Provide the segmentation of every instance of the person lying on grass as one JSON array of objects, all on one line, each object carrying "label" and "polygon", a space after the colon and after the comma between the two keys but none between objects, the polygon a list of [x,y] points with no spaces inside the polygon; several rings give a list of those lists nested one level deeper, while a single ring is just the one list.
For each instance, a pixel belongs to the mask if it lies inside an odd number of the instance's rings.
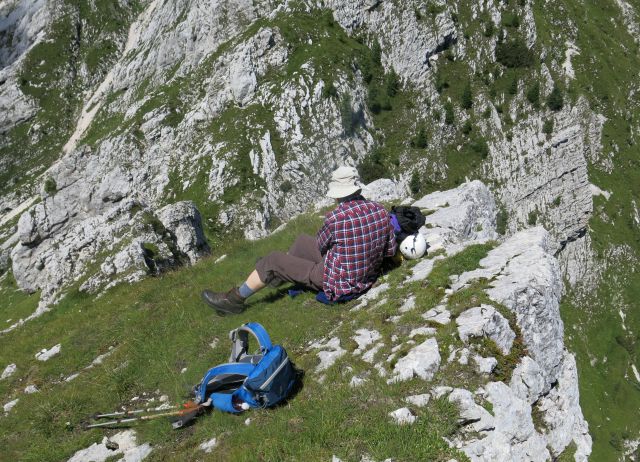
[{"label": "person lying on grass", "polygon": [[254,270],[242,285],[225,292],[202,291],[202,298],[208,305],[225,314],[239,314],[245,310],[245,300],[253,294],[267,286],[276,287],[286,282],[295,283],[316,291],[323,291],[324,299],[329,303],[347,301],[365,292],[373,285],[381,271],[383,257],[393,257],[397,247],[394,230],[388,213],[383,206],[362,197],[358,174],[355,168],[343,166],[333,172],[327,195],[337,201],[337,207],[326,215],[324,223],[315,238],[305,234],[299,235],[287,253],[276,251],[271,253],[257,262]]}]

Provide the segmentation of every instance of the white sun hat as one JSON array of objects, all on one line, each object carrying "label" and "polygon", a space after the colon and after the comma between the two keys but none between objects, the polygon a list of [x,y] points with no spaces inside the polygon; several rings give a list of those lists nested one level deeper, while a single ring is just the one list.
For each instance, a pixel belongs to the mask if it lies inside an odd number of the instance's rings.
[{"label": "white sun hat", "polygon": [[362,189],[357,170],[353,167],[341,166],[332,173],[327,196],[331,198],[338,199],[346,197],[351,195]]}]

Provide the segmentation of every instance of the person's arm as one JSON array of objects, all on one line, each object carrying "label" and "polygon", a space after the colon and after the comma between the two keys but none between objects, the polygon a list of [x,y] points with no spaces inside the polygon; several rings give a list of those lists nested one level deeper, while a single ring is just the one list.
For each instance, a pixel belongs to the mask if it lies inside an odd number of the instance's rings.
[{"label": "person's arm", "polygon": [[385,251],[385,257],[392,257],[396,254],[397,248],[397,244],[394,227],[389,219],[387,234],[387,243]]},{"label": "person's arm", "polygon": [[331,222],[328,217],[321,228],[317,234],[317,242],[319,250],[322,256],[324,256],[333,244],[332,234],[331,227]]}]

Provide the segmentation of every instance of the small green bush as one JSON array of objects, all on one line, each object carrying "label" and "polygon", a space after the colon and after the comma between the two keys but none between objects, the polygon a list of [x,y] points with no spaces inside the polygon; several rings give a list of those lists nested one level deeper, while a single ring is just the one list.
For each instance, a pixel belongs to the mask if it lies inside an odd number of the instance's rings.
[{"label": "small green bush", "polygon": [[468,135],[470,134],[473,128],[470,120],[466,120],[461,130],[463,134]]},{"label": "small green bush", "polygon": [[427,7],[427,11],[430,15],[435,16],[443,12],[445,9],[444,7],[434,3],[429,3]]},{"label": "small green bush", "polygon": [[463,90],[461,97],[461,105],[463,109],[467,110],[472,108],[473,104],[473,96],[470,82],[467,82],[467,83]]},{"label": "small green bush", "polygon": [[526,95],[527,99],[530,103],[536,107],[537,107],[539,103],[540,93],[540,86],[539,82],[535,82],[527,91]]},{"label": "small green bush", "polygon": [[514,76],[514,77],[510,83],[508,90],[509,94],[513,96],[516,95],[517,95],[518,89],[518,85],[519,81],[517,76]]},{"label": "small green bush", "polygon": [[411,177],[410,182],[410,187],[411,193],[415,195],[419,193],[421,190],[422,185],[421,184],[421,179],[420,175],[417,170],[414,170]]},{"label": "small green bush", "polygon": [[564,98],[561,90],[556,84],[552,91],[549,95],[547,99],[547,104],[548,108],[554,111],[558,111],[562,109],[564,105]]},{"label": "small green bush", "polygon": [[554,122],[552,119],[548,119],[544,121],[542,129],[542,132],[547,135],[551,135],[553,131],[554,126]]},{"label": "small green bush", "polygon": [[343,129],[346,136],[350,136],[354,134],[357,125],[357,121],[352,109],[351,104],[351,99],[350,95],[346,94],[342,99],[340,104],[341,120]]},{"label": "small green bush", "polygon": [[435,83],[436,90],[438,93],[442,93],[445,89],[449,88],[449,84],[447,80],[445,75],[440,71],[439,70],[436,74]]},{"label": "small green bush", "polygon": [[509,13],[504,16],[502,23],[504,26],[512,28],[518,28],[520,25],[520,21],[519,16],[515,13]]},{"label": "small green bush", "polygon": [[377,39],[375,40],[371,48],[371,59],[374,65],[379,66],[381,66],[381,56],[382,52],[380,44]]},{"label": "small green bush", "polygon": [[455,121],[455,115],[453,106],[450,102],[446,102],[444,106],[445,112],[445,123],[448,125],[452,125]]},{"label": "small green bush", "polygon": [[388,169],[383,162],[383,152],[379,149],[373,149],[375,150],[358,165],[358,170],[362,182],[366,184],[378,179],[388,176]]},{"label": "small green bush", "polygon": [[285,180],[280,184],[279,188],[282,192],[286,194],[286,193],[290,192],[293,188],[291,181],[287,180]]},{"label": "small green bush", "polygon": [[415,137],[411,140],[411,146],[415,148],[422,149],[426,148],[427,144],[427,136],[426,131],[423,127],[419,129],[419,130]]},{"label": "small green bush", "polygon": [[386,92],[389,97],[394,97],[398,93],[400,86],[400,81],[399,77],[395,71],[391,69],[391,72],[386,76],[385,81]]},{"label": "small green bush", "polygon": [[58,190],[57,187],[56,181],[51,177],[47,177],[45,180],[44,185],[44,191],[50,196],[51,196],[55,195]]},{"label": "small green bush", "polygon": [[159,248],[153,243],[148,242],[144,242],[143,244],[142,242],[142,247],[146,254],[151,258],[152,258],[160,253]]},{"label": "small green bush", "polygon": [[528,219],[527,221],[528,225],[533,226],[537,225],[539,212],[536,207],[536,209],[532,211],[528,214]]},{"label": "small green bush", "polygon": [[497,232],[501,235],[505,235],[507,229],[508,221],[508,213],[505,207],[501,206],[497,214],[496,221],[496,228]]},{"label": "small green bush", "polygon": [[488,144],[484,138],[476,138],[469,144],[469,148],[476,154],[480,155],[483,159],[488,157],[489,151]]},{"label": "small green bush", "polygon": [[382,109],[382,105],[380,101],[379,92],[376,86],[371,86],[368,91],[367,98],[367,106],[371,112],[375,114],[379,114]]},{"label": "small green bush", "polygon": [[533,53],[528,48],[522,39],[515,39],[510,41],[498,43],[496,47],[496,60],[501,64],[508,68],[517,68],[528,67],[533,64]]},{"label": "small green bush", "polygon": [[330,82],[324,86],[322,92],[322,97],[326,99],[333,97],[337,97],[338,93],[336,88],[333,83],[334,82]]},{"label": "small green bush", "polygon": [[484,36],[488,38],[492,36],[493,36],[495,30],[493,22],[490,19],[489,21],[486,25],[484,31]]}]

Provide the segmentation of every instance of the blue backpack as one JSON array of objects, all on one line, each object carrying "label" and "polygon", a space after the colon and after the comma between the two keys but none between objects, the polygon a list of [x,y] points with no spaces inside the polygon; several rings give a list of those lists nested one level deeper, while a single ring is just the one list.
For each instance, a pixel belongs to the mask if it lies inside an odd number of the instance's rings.
[{"label": "blue backpack", "polygon": [[[211,406],[220,410],[232,413],[239,413],[250,408],[271,407],[279,403],[289,395],[297,380],[296,373],[283,347],[279,345],[272,345],[270,338],[265,329],[257,322],[245,324],[229,333],[232,344],[232,349],[229,362],[215,367],[208,371],[199,385],[195,387],[195,402],[201,405],[210,401]],[[254,354],[249,354],[249,333],[257,340],[260,349]]]}]

